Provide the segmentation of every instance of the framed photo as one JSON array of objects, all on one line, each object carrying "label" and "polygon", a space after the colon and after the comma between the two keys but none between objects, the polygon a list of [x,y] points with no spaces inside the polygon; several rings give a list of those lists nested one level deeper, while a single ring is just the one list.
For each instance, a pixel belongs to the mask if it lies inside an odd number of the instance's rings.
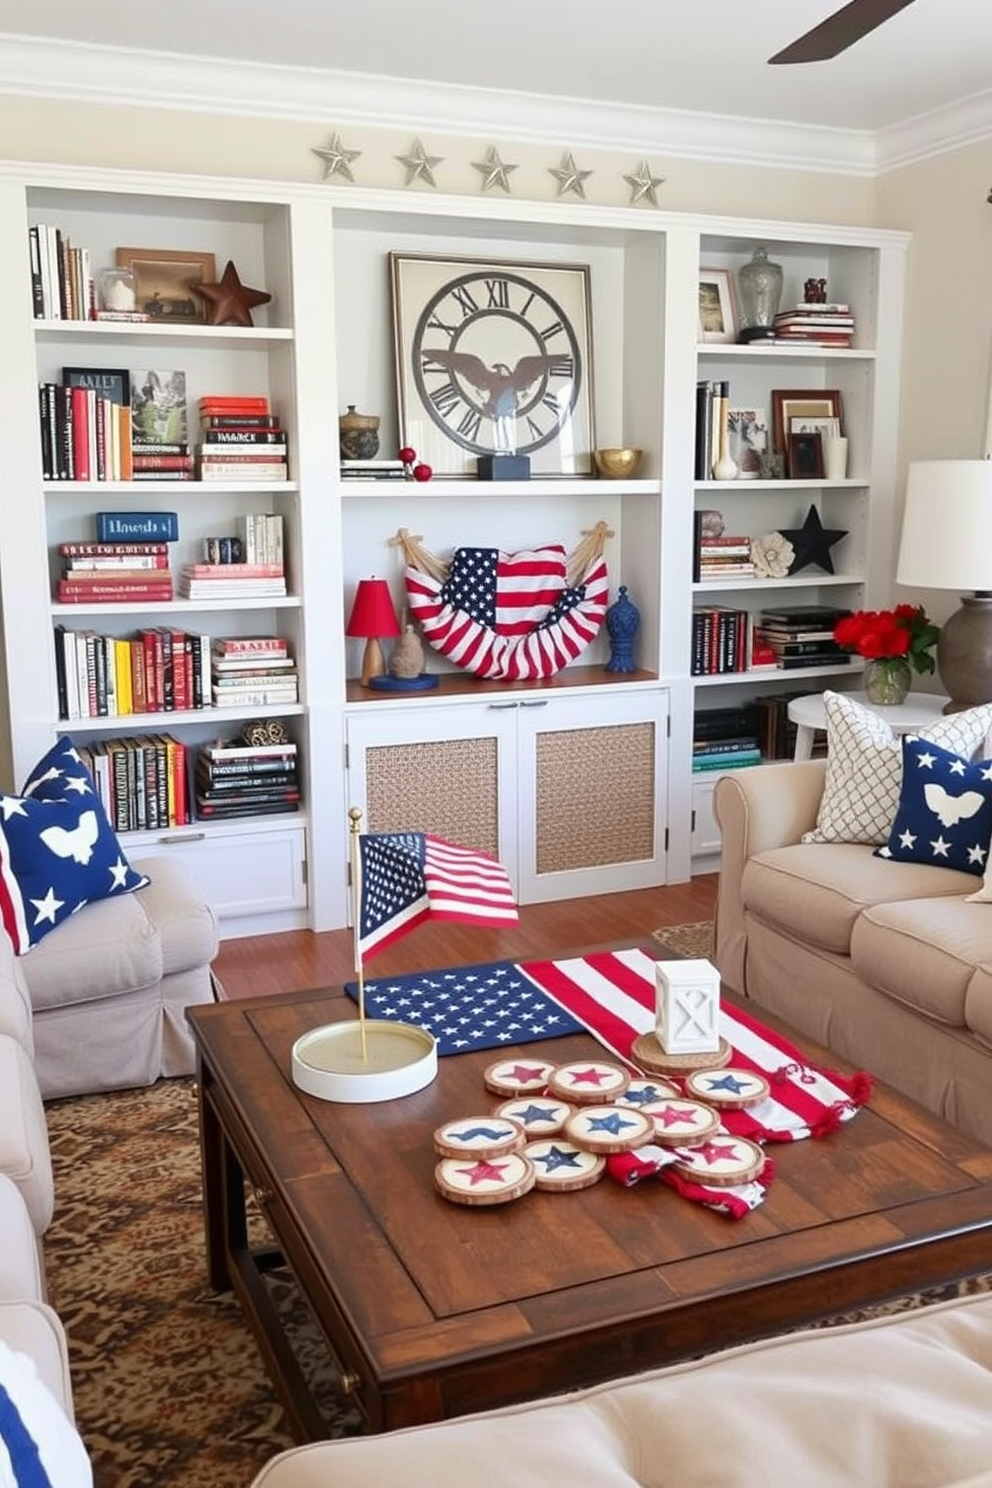
[{"label": "framed photo", "polygon": [[728,269],[701,267],[699,271],[699,341],[732,343],[737,341],[737,321],[732,272]]},{"label": "framed photo", "polygon": [[762,458],[768,450],[768,426],[766,409],[730,407],[727,414],[729,454],[738,466],[738,479],[758,479],[762,473]]},{"label": "framed photo", "polygon": [[773,447],[788,460],[789,451],[788,438],[793,429],[793,420],[800,420],[805,423],[811,420],[828,419],[842,420],[842,402],[839,390],[800,389],[796,390],[773,390],[771,395],[773,416]]},{"label": "framed photo", "polygon": [[400,439],[440,476],[476,476],[478,457],[510,455],[527,456],[533,476],[591,475],[594,443],[590,269],[584,265],[460,259],[390,253],[390,261]]},{"label": "framed photo", "polygon": [[136,310],[145,312],[157,319],[204,323],[206,316],[206,305],[189,290],[192,283],[215,282],[215,259],[213,254],[186,250],[180,251],[118,247],[116,251],[116,266],[132,269],[135,282]]},{"label": "framed photo", "polygon": [[788,439],[788,474],[790,479],[798,480],[809,479],[823,479],[825,474],[822,438],[818,430],[803,432],[790,432]]},{"label": "framed photo", "polygon": [[91,367],[73,367],[63,366],[62,371],[62,382],[64,386],[92,389],[97,395],[122,406],[130,406],[130,375],[129,370]]}]

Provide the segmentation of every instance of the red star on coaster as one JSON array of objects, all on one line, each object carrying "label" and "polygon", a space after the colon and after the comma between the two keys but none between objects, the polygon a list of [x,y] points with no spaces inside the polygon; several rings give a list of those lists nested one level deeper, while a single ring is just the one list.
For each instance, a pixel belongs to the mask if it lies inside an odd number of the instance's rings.
[{"label": "red star on coaster", "polygon": [[208,324],[217,326],[230,324],[248,327],[253,327],[251,309],[271,302],[271,294],[244,286],[241,282],[233,261],[228,261],[220,282],[212,284],[206,283],[192,284],[190,289],[206,301]]},{"label": "red star on coaster", "polygon": [[459,1173],[468,1179],[473,1187],[478,1183],[488,1181],[503,1183],[506,1181],[504,1174],[508,1164],[504,1163],[494,1163],[480,1160],[471,1167],[458,1169]]}]

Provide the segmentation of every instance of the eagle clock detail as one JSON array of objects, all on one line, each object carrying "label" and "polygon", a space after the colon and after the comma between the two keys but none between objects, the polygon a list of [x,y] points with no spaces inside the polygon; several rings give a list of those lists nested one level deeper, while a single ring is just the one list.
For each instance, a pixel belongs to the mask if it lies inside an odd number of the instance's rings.
[{"label": "eagle clock detail", "polygon": [[411,347],[415,388],[427,414],[446,436],[468,451],[479,454],[529,454],[557,439],[572,418],[584,375],[578,339],[565,311],[547,291],[521,274],[503,268],[462,274],[441,286],[426,303],[415,328]]}]

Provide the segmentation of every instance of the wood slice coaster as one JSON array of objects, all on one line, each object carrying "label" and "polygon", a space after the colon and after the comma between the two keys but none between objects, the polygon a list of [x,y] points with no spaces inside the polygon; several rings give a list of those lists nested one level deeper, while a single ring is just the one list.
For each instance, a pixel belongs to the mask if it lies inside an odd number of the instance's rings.
[{"label": "wood slice coaster", "polygon": [[632,1045],[631,1058],[643,1071],[664,1075],[706,1069],[722,1068],[730,1062],[732,1050],[726,1039],[721,1038],[717,1052],[692,1054],[686,1053],[669,1055],[664,1050],[655,1032],[641,1034]]},{"label": "wood slice coaster", "polygon": [[673,1169],[684,1176],[707,1185],[721,1187],[747,1183],[759,1175],[765,1165],[765,1155],[761,1147],[747,1139],[721,1134],[692,1149],[680,1149],[672,1165]]},{"label": "wood slice coaster", "polygon": [[578,1147],[570,1142],[549,1138],[529,1143],[523,1154],[533,1163],[535,1170],[535,1188],[551,1192],[572,1192],[590,1187],[601,1179],[606,1170],[606,1157]]},{"label": "wood slice coaster", "polygon": [[433,1133],[434,1150],[440,1157],[453,1158],[469,1156],[483,1158],[496,1156],[521,1150],[527,1139],[524,1127],[520,1122],[503,1117],[486,1115],[464,1117],[444,1124]]},{"label": "wood slice coaster", "polygon": [[536,1177],[535,1169],[529,1159],[519,1153],[509,1153],[497,1158],[477,1159],[473,1161],[446,1158],[436,1166],[434,1175],[437,1191],[446,1199],[452,1202],[472,1206],[486,1206],[507,1203],[521,1197],[533,1188]]},{"label": "wood slice coaster", "polygon": [[616,1105],[601,1105],[579,1108],[565,1123],[563,1135],[577,1146],[589,1151],[601,1153],[616,1153],[634,1150],[655,1140],[654,1119],[635,1109]]},{"label": "wood slice coaster", "polygon": [[769,1081],[761,1075],[751,1071],[727,1066],[719,1071],[694,1071],[685,1080],[686,1093],[720,1108],[741,1109],[758,1104],[768,1098],[770,1091]]},{"label": "wood slice coaster", "polygon": [[650,1117],[654,1127],[654,1140],[659,1146],[680,1148],[698,1145],[716,1133],[720,1124],[719,1114],[713,1107],[680,1095],[651,1110]]},{"label": "wood slice coaster", "polygon": [[612,1101],[626,1090],[631,1078],[629,1072],[621,1066],[610,1062],[592,1060],[554,1067],[548,1081],[548,1093],[577,1105],[601,1104]]},{"label": "wood slice coaster", "polygon": [[574,1108],[571,1104],[554,1098],[533,1096],[515,1098],[501,1104],[494,1111],[495,1116],[513,1119],[522,1125],[529,1140],[557,1135],[563,1128],[566,1120],[573,1112]]},{"label": "wood slice coaster", "polygon": [[630,1081],[626,1090],[616,1098],[616,1104],[629,1105],[650,1114],[653,1109],[663,1107],[672,1097],[681,1098],[683,1093],[680,1087],[672,1081],[660,1078],[635,1078]]},{"label": "wood slice coaster", "polygon": [[496,1062],[484,1071],[483,1079],[487,1089],[493,1093],[506,1096],[511,1096],[526,1092],[543,1091],[555,1066],[552,1062],[532,1059],[517,1058]]}]

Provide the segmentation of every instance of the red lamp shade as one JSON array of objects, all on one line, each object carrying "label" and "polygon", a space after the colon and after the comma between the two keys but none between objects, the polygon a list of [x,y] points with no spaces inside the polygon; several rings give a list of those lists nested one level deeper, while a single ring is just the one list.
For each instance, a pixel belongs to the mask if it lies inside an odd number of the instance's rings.
[{"label": "red lamp shade", "polygon": [[379,642],[380,638],[396,638],[402,633],[387,581],[378,577],[358,581],[351,613],[346,626],[346,636],[366,638],[361,677],[362,685],[368,686],[371,678],[384,675],[385,666]]}]

